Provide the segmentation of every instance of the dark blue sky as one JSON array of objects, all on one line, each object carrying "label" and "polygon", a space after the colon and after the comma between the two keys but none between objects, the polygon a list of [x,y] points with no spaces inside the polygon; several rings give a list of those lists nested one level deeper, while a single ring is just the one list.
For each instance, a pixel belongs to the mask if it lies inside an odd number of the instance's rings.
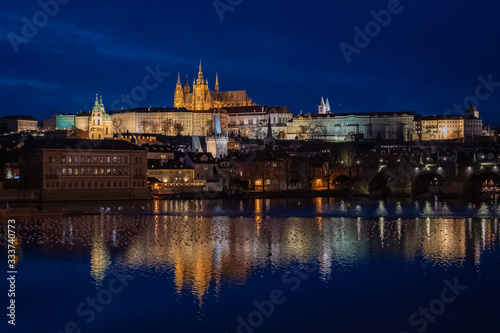
[{"label": "dark blue sky", "polygon": [[[102,1],[64,0],[57,13],[44,25],[40,4],[33,0],[3,2],[0,14],[1,56],[0,89],[1,106],[0,116],[12,114],[30,114],[41,120],[55,112],[75,112],[92,106],[96,93],[102,94],[105,107],[109,110],[114,101],[143,85],[147,65],[169,73],[156,88],[148,91],[140,106],[172,106],[177,73],[189,74],[190,84],[197,72],[199,59],[203,59],[203,68],[212,90],[218,71],[221,90],[246,90],[257,103],[271,105],[288,105],[294,113],[316,111],[321,96],[330,97],[333,112],[365,112],[415,110],[422,114],[442,114],[456,103],[462,104],[467,96],[475,96],[479,75],[500,83],[500,5],[495,0],[445,1],[403,0],[391,20],[348,64],[339,46],[342,41],[354,45],[355,27],[365,28],[366,24],[374,19],[369,12],[387,9],[389,1],[355,1],[351,0],[317,1],[223,0],[219,2],[238,4],[220,18],[212,1]],[[495,123],[500,106],[500,84],[488,98],[482,98],[478,107],[482,117]],[[12,34],[23,37],[23,16],[33,23],[33,15],[39,20],[39,31],[17,45],[17,54],[9,40],[14,38]],[[483,89],[482,96],[489,92]]]}]

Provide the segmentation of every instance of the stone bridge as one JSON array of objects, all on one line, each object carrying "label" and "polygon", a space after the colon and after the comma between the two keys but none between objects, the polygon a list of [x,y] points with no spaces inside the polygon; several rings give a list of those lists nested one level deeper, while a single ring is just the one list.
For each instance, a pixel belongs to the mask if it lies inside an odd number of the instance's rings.
[{"label": "stone bridge", "polygon": [[490,188],[500,185],[500,164],[492,162],[482,163],[454,164],[456,163],[424,164],[415,166],[404,160],[397,164],[355,168],[352,173],[351,188],[354,194],[364,194],[383,193],[397,195],[411,195],[416,197],[441,193],[445,195],[474,197],[482,194],[485,181],[493,184]]}]

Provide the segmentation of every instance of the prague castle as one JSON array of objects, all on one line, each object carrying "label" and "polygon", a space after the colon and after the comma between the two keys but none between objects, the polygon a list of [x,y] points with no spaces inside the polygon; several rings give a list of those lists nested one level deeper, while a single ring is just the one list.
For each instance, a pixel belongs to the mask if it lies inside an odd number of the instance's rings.
[{"label": "prague castle", "polygon": [[246,90],[236,91],[220,91],[219,88],[218,75],[216,75],[215,90],[211,91],[208,86],[208,80],[204,79],[202,69],[201,60],[197,79],[193,81],[193,87],[192,92],[188,81],[188,77],[186,77],[186,82],[183,88],[180,79],[180,75],[179,73],[174,96],[174,108],[183,108],[194,111],[206,111],[215,108],[233,107],[242,106],[253,106],[252,101],[248,96]]}]

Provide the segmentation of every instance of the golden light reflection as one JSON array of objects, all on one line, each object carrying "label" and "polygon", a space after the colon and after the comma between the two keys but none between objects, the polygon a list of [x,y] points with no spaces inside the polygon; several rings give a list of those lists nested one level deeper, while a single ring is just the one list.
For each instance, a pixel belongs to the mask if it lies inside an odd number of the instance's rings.
[{"label": "golden light reflection", "polygon": [[[327,280],[333,278],[336,270],[352,268],[387,252],[411,262],[423,261],[439,267],[461,266],[468,261],[480,267],[485,253],[498,245],[499,236],[498,219],[448,219],[438,218],[410,219],[379,217],[373,219],[336,217],[277,217],[263,218],[260,214],[264,201],[255,200],[256,217],[231,217],[219,216],[163,215],[133,217],[85,216],[72,218],[71,224],[74,246],[60,240],[65,228],[67,237],[68,224],[58,221],[44,222],[40,231],[46,239],[52,235],[63,246],[72,249],[87,246],[90,252],[90,271],[97,284],[102,282],[112,262],[136,274],[169,274],[175,285],[173,292],[180,294],[191,293],[201,307],[206,293],[217,293],[223,284],[244,284],[254,272],[264,268],[285,269],[296,263],[318,263],[320,279]],[[186,204],[177,204],[180,212],[184,211]],[[109,247],[114,247],[111,255]]]},{"label": "golden light reflection", "polygon": [[90,255],[90,261],[91,275],[98,286],[99,286],[106,276],[106,271],[108,267],[111,263],[109,251],[108,247],[106,246],[105,231],[104,223],[105,223],[103,216],[95,216],[93,227],[94,231],[92,239],[92,247]]}]

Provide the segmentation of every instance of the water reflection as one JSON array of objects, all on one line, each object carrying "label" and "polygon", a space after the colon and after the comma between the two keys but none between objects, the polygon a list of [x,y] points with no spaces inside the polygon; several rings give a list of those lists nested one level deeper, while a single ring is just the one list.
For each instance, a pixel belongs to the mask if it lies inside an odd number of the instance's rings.
[{"label": "water reflection", "polygon": [[[97,285],[104,280],[113,264],[140,274],[149,274],[153,276],[168,276],[175,283],[175,291],[179,294],[191,293],[202,305],[205,294],[212,292],[217,293],[222,284],[244,284],[253,273],[265,268],[273,270],[283,269],[295,263],[319,263],[319,277],[327,282],[335,270],[347,270],[375,257],[389,254],[409,262],[419,262],[441,267],[460,266],[466,261],[474,262],[479,268],[485,251],[491,251],[499,246],[498,219],[472,219],[424,218],[410,219],[382,216],[375,218],[351,217],[270,217],[262,212],[269,209],[267,200],[255,200],[255,213],[253,217],[154,215],[136,217],[108,215],[75,217],[59,220],[45,220],[37,224],[26,223],[20,234],[21,247],[32,239],[39,244],[46,244],[54,254],[71,254],[75,251],[90,253],[90,275]],[[182,203],[166,202],[152,208],[163,210],[165,205],[183,211],[188,207]],[[381,213],[387,210],[381,201],[378,207]],[[330,203],[317,200],[318,208]],[[196,204],[202,210],[203,205],[201,201]]]}]

